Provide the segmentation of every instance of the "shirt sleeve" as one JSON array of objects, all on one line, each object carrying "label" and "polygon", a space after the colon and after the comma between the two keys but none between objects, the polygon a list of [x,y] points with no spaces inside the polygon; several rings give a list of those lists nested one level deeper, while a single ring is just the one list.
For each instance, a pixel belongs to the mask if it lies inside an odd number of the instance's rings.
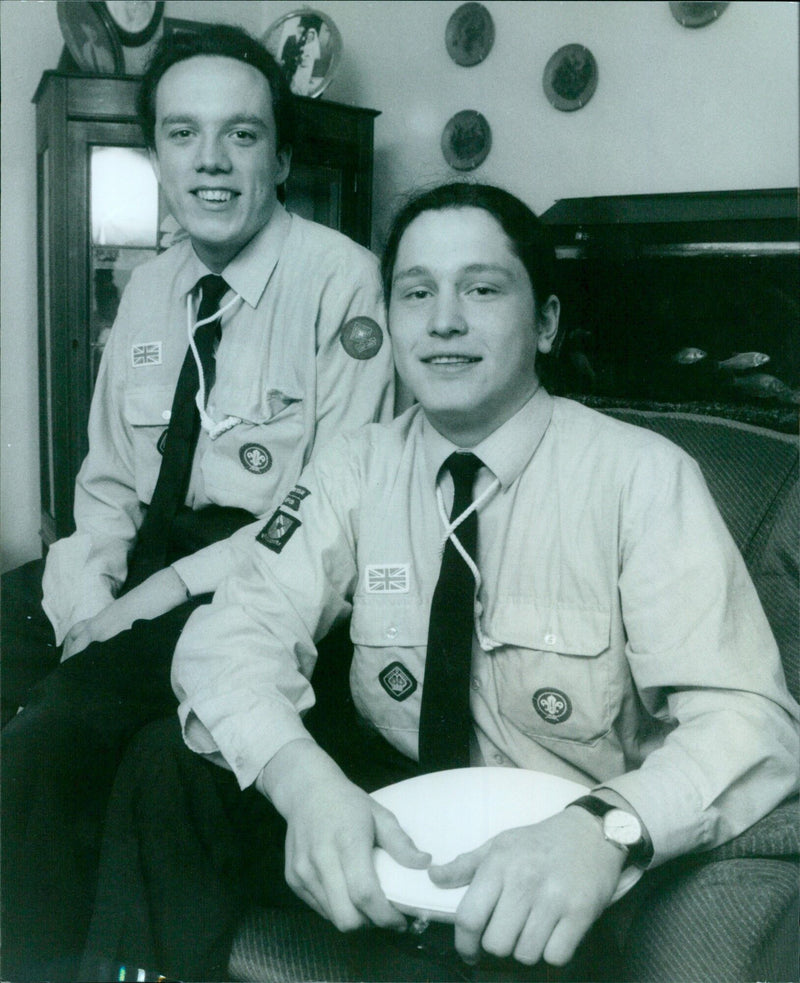
[{"label": "shirt sleeve", "polygon": [[221,585],[212,603],[194,612],[179,640],[173,663],[173,686],[180,702],[179,713],[186,742],[194,750],[230,766],[242,788],[249,786],[276,752],[289,741],[308,736],[300,715],[315,703],[309,680],[316,660],[315,643],[351,611],[351,597],[357,580],[355,553],[355,515],[360,497],[356,463],[340,440],[300,478],[307,496],[280,506],[245,543],[237,532],[241,558],[234,574]]},{"label": "shirt sleeve", "polygon": [[386,323],[377,259],[366,251],[350,244],[351,248],[342,255],[340,267],[328,281],[321,298],[317,334],[316,447],[323,448],[333,436],[371,422],[390,422],[394,411],[394,370]]},{"label": "shirt sleeve", "polygon": [[54,628],[58,645],[74,623],[95,615],[113,600],[127,573],[127,557],[142,520],[143,511],[135,489],[135,469],[132,440],[124,414],[125,348],[131,309],[130,289],[126,289],[121,299],[119,311],[103,354],[93,395],[88,426],[89,450],[76,479],[74,510],[76,533],[53,544],[48,553],[43,584],[43,607]]},{"label": "shirt sleeve", "polygon": [[778,651],[748,572],[695,463],[686,456],[663,455],[641,461],[624,495],[620,553],[620,592],[628,641],[626,652],[637,690],[649,713],[667,725],[669,732],[662,744],[648,749],[648,734],[638,734],[644,760],[639,768],[603,784],[625,797],[641,816],[654,842],[654,865],[690,851],[712,848],[742,832],[798,788],[798,707],[787,691]]}]

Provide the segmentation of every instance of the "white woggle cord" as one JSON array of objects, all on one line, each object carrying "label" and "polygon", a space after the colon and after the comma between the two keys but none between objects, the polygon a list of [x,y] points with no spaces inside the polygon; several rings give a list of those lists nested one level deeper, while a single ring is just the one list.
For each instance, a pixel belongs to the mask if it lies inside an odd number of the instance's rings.
[{"label": "white woggle cord", "polygon": [[191,294],[187,295],[187,330],[189,345],[193,353],[198,370],[199,388],[196,398],[196,403],[200,416],[201,427],[208,433],[211,440],[213,440],[242,422],[241,417],[229,416],[220,422],[216,424],[206,412],[206,382],[202,365],[194,338],[194,333],[198,328],[215,320],[242,298],[235,292],[233,298],[209,317],[195,322],[193,318]]},{"label": "white woggle cord", "polygon": [[493,481],[481,495],[476,499],[455,519],[451,522],[447,514],[442,493],[441,487],[437,486],[437,498],[439,513],[444,529],[440,551],[441,553],[449,538],[469,568],[475,581],[475,589],[473,615],[476,635],[481,649],[485,652],[490,652],[501,647],[501,643],[495,641],[483,632],[481,622],[483,607],[478,598],[478,594],[482,583],[481,575],[474,560],[460,542],[455,532],[456,528],[474,511],[478,509],[500,486],[500,479],[495,477]]}]

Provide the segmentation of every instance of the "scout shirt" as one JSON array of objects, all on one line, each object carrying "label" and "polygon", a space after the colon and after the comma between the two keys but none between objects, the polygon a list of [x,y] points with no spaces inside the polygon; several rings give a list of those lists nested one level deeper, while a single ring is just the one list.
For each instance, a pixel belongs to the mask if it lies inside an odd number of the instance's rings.
[{"label": "scout shirt", "polygon": [[[393,370],[376,259],[368,251],[337,232],[289,214],[278,204],[269,222],[221,272],[230,288],[220,306],[239,295],[222,317],[222,333],[216,357],[216,380],[207,402],[208,416],[223,431],[213,437],[201,429],[186,500],[194,510],[212,503],[245,509],[256,515],[272,510],[296,481],[315,449],[340,431],[393,417]],[[199,300],[194,289],[199,278],[208,272],[186,239],[153,260],[134,269],[101,362],[89,419],[89,452],[78,474],[75,497],[76,533],[50,547],[44,581],[44,607],[60,642],[73,623],[95,614],[112,601],[127,572],[127,558],[155,486],[161,462],[161,445],[168,423],[176,384],[188,345],[188,315],[193,325]],[[213,590],[228,567],[228,547],[220,542],[173,565],[192,595]]]},{"label": "scout shirt", "polygon": [[[756,821],[798,786],[798,708],[787,691],[777,649],[751,580],[694,461],[672,443],[649,431],[623,423],[539,389],[522,410],[472,450],[483,462],[473,497],[496,485],[478,509],[478,567],[481,574],[471,672],[476,764],[500,764],[538,770],[619,791],[639,813],[654,842],[655,862],[725,841]],[[192,749],[226,761],[245,788],[278,750],[292,739],[308,737],[299,714],[314,703],[309,679],[315,660],[315,642],[352,609],[352,694],[359,713],[395,747],[415,760],[430,606],[441,563],[444,523],[452,498],[451,478],[440,467],[455,447],[432,428],[419,408],[412,408],[388,427],[368,427],[327,448],[249,546],[241,564],[208,605],[192,615],[178,644],[172,671],[185,738]],[[437,503],[437,480],[444,495],[443,511]]]}]

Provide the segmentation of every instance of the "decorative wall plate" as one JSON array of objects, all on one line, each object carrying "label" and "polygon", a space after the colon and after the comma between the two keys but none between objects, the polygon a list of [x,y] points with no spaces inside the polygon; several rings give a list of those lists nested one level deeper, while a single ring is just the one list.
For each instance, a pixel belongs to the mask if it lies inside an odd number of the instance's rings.
[{"label": "decorative wall plate", "polygon": [[683,26],[689,28],[699,28],[714,22],[724,11],[730,3],[713,0],[672,0],[669,4],[670,10],[674,19]]},{"label": "decorative wall plate", "polygon": [[493,45],[495,34],[493,20],[488,10],[480,2],[467,2],[458,7],[448,20],[445,35],[446,48],[453,61],[460,66],[473,66],[483,61],[489,53]]},{"label": "decorative wall plate", "polygon": [[114,75],[124,73],[124,60],[121,46],[116,35],[113,22],[103,3],[93,3],[88,0],[58,0],[57,13],[60,29],[69,53],[81,72]]},{"label": "decorative wall plate", "polygon": [[473,110],[464,110],[454,115],[445,126],[441,140],[442,152],[448,164],[456,170],[467,171],[477,168],[486,158],[490,152],[492,140],[490,126],[482,114]]},{"label": "decorative wall plate", "polygon": [[573,111],[582,108],[592,97],[596,89],[598,81],[598,68],[596,60],[589,49],[579,44],[569,44],[558,49],[547,62],[543,76],[543,85],[546,96],[552,105],[560,111]]},{"label": "decorative wall plate", "polygon": [[105,0],[105,7],[113,23],[116,34],[123,45],[129,47],[137,47],[146,43],[154,36],[162,19],[165,5],[164,0]]},{"label": "decorative wall plate", "polygon": [[283,68],[292,92],[297,95],[313,97],[319,96],[331,82],[337,70],[342,50],[342,39],[338,29],[330,17],[320,11],[304,8],[284,15],[272,24],[262,38],[263,43]]}]

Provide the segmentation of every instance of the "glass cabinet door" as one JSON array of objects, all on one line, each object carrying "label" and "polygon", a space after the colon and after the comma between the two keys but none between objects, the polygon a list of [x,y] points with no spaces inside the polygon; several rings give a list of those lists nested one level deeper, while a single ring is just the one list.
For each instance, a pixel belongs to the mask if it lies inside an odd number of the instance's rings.
[{"label": "glass cabinet door", "polygon": [[141,148],[102,145],[95,145],[90,148],[90,181],[89,214],[91,233],[89,328],[93,384],[96,377],[99,361],[116,315],[121,295],[134,267],[155,255],[158,247],[159,215],[159,195],[157,182],[147,152]]}]

